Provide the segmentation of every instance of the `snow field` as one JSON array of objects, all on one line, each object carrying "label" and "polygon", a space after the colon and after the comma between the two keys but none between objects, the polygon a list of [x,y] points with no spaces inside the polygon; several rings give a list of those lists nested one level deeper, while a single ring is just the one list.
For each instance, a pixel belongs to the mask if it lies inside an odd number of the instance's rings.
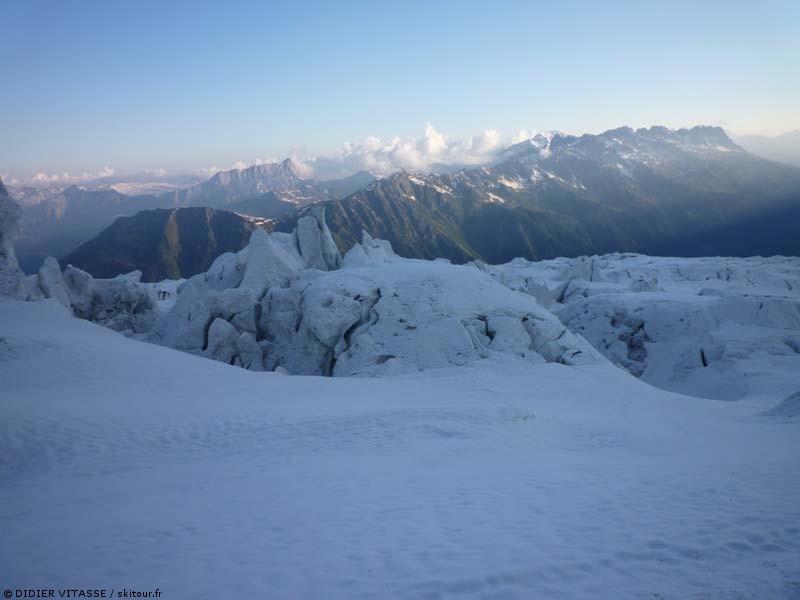
[{"label": "snow field", "polygon": [[8,587],[103,586],[160,587],[166,597],[207,598],[245,594],[274,598],[618,597],[623,598],[793,598],[800,590],[800,471],[796,452],[800,437],[795,421],[762,415],[765,406],[688,398],[653,388],[609,365],[532,364],[509,356],[409,375],[379,378],[317,378],[253,372],[133,340],[72,317],[52,300],[33,303],[0,302],[0,522],[0,580]]}]

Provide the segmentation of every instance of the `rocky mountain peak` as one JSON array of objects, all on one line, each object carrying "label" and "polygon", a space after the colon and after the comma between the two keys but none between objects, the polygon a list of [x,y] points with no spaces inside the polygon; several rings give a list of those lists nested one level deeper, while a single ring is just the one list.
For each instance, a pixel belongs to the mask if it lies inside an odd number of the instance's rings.
[{"label": "rocky mountain peak", "polygon": [[280,164],[280,168],[287,173],[296,178],[302,180],[312,179],[314,176],[313,168],[298,159],[292,158],[285,158]]},{"label": "rocky mountain peak", "polygon": [[695,146],[704,146],[718,149],[741,150],[739,146],[732,141],[725,131],[721,127],[715,126],[696,126],[688,130],[679,130],[679,133],[685,143]]},{"label": "rocky mountain peak", "polygon": [[551,144],[555,138],[564,137],[564,134],[556,131],[548,131],[534,134],[532,137],[507,147],[498,154],[496,163],[516,157],[529,156],[538,156],[543,152],[546,154]]}]

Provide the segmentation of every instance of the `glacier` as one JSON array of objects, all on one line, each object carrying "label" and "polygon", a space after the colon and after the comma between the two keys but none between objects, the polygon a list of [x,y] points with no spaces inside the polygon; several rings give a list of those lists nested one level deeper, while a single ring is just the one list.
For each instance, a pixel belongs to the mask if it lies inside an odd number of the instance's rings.
[{"label": "glacier", "polygon": [[54,299],[25,302],[0,299],[0,493],[0,570],[5,588],[53,587],[160,588],[166,597],[217,598],[221,593],[275,598],[442,597],[566,598],[613,597],[791,598],[796,596],[800,532],[800,471],[796,468],[800,433],[796,418],[761,414],[770,406],[699,399],[662,391],[605,362],[568,366],[497,354],[470,364],[382,377],[315,377],[256,372],[136,340],[73,316]]},{"label": "glacier", "polygon": [[403,259],[369,233],[343,257],[334,246],[322,212],[310,211],[293,234],[255,232],[247,249],[220,256],[208,271],[181,282],[141,283],[136,272],[103,281],[51,259],[27,278],[13,261],[13,207],[0,228],[6,259],[0,270],[12,284],[0,298],[0,577],[6,589],[74,587],[160,589],[165,597],[210,598],[235,594],[275,598],[608,597],[794,598],[798,592],[797,566],[800,555],[799,362],[800,259],[659,258],[628,254],[491,265]]},{"label": "glacier", "polygon": [[583,336],[609,360],[654,386],[688,395],[734,401],[754,396],[778,398],[800,390],[800,259],[795,257],[707,258],[668,258],[629,254],[610,255],[530,262],[520,259],[498,266],[477,265],[509,288],[533,295],[551,309],[570,330]]}]

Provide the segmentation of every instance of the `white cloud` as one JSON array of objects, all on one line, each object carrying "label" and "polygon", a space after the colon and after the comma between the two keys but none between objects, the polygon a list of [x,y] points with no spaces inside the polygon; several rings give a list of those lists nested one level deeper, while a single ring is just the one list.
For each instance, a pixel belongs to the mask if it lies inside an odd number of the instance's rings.
[{"label": "white cloud", "polygon": [[94,178],[105,177],[109,177],[114,175],[115,171],[112,167],[105,166],[102,170],[94,174]]},{"label": "white cloud", "polygon": [[[512,138],[504,138],[498,131],[491,129],[465,139],[454,139],[427,123],[420,137],[407,139],[395,137],[385,141],[371,135],[358,143],[346,142],[338,153],[302,159],[303,163],[312,169],[318,179],[330,179],[344,177],[360,171],[368,171],[378,175],[386,175],[399,170],[427,171],[442,167],[473,166],[490,162],[497,152],[525,133],[525,129]],[[197,172],[208,177],[222,170],[241,169],[258,164],[280,162],[277,158],[248,161],[239,160],[226,168],[212,167],[201,169]]]},{"label": "white cloud", "polygon": [[510,144],[516,144],[531,138],[536,135],[536,131],[529,131],[524,128],[516,132],[509,140]]},{"label": "white cloud", "polygon": [[[405,139],[396,137],[386,140],[371,136],[356,143],[346,142],[338,153],[327,155],[296,159],[313,172],[314,176],[323,180],[349,176],[360,171],[368,171],[381,176],[401,170],[416,171],[433,171],[443,168],[466,167],[484,164],[492,161],[500,150],[535,136],[537,131],[522,129],[509,137],[505,137],[496,130],[490,129],[468,138],[456,139],[438,130],[432,124],[427,123],[420,137]],[[59,185],[91,180],[114,175],[114,169],[108,166],[97,172],[85,172],[76,177],[67,172],[48,174],[41,172],[21,182],[38,185]],[[280,162],[280,158],[268,157],[248,161],[239,159],[226,167],[213,166],[195,170],[196,174],[208,178],[221,171],[247,168],[254,165]],[[161,178],[167,177],[168,173],[163,167],[145,170],[146,175]]]},{"label": "white cloud", "polygon": [[60,178],[58,174],[54,174],[50,176],[42,172],[38,172],[27,180],[27,183],[33,183],[31,184],[42,183],[47,183],[53,181],[58,181]]},{"label": "white cloud", "polygon": [[69,184],[88,181],[104,177],[110,177],[114,175],[115,170],[108,166],[96,172],[84,172],[79,175],[74,175],[67,171],[57,173],[47,174],[43,172],[38,172],[29,177],[14,181],[20,184],[31,185],[40,185]]},{"label": "white cloud", "polygon": [[375,137],[369,137],[358,143],[346,143],[338,154],[331,156],[321,156],[307,161],[314,167],[318,177],[324,179],[343,176],[364,170],[383,175],[402,169],[413,171],[424,171],[443,166],[469,166],[483,164],[492,160],[496,152],[508,142],[495,130],[487,130],[480,134],[464,139],[452,139],[446,134],[438,130],[428,122],[421,137],[404,140],[397,137],[385,142]]}]

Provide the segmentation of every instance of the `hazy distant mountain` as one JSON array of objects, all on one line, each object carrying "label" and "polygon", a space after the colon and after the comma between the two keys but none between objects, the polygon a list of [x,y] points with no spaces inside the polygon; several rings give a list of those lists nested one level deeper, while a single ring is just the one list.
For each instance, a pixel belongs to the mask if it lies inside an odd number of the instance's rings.
[{"label": "hazy distant mountain", "polygon": [[[258,165],[245,169],[220,172],[206,181],[181,190],[158,194],[123,195],[119,190],[153,189],[152,179],[144,175],[130,179],[103,178],[82,186],[52,187],[17,186],[11,193],[23,203],[22,233],[18,245],[18,253],[21,266],[27,273],[36,271],[46,255],[62,257],[98,234],[120,217],[133,215],[142,210],[180,206],[200,206],[221,207],[244,214],[266,218],[285,216],[310,203],[344,197],[375,179],[371,174],[362,172],[343,179],[321,182],[313,178],[310,169],[296,160],[288,159],[280,163]],[[168,179],[170,186],[184,179],[179,178]]]},{"label": "hazy distant mountain", "polygon": [[[329,226],[343,250],[353,244],[364,230],[391,241],[401,255],[427,258],[446,257],[459,262],[477,258],[492,262],[504,262],[518,256],[534,259],[620,251],[636,251],[664,255],[707,255],[800,254],[800,240],[794,225],[800,215],[800,169],[757,157],[734,143],[721,128],[709,127],[675,130],[659,127],[635,130],[625,127],[594,135],[571,136],[555,133],[541,134],[499,152],[493,164],[435,175],[400,173],[377,181],[362,172],[346,179],[324,182],[314,179],[308,167],[294,160],[218,173],[209,180],[181,191],[157,196],[127,196],[112,190],[86,190],[74,187],[25,210],[18,252],[23,268],[33,272],[44,253],[62,257],[121,217],[133,215],[141,209],[172,208],[177,204],[210,204],[244,215],[282,219],[279,228],[290,229],[299,211],[310,204],[326,204]],[[119,260],[103,274],[132,265],[132,261]],[[145,256],[161,256],[150,250],[135,259],[143,266]],[[151,273],[177,273],[175,269],[158,267]],[[147,236],[142,228],[135,235]]]},{"label": "hazy distant mountain", "polygon": [[735,137],[736,142],[748,151],[763,157],[773,160],[797,166],[800,166],[800,130],[796,130],[772,137],[757,135],[744,135]]},{"label": "hazy distant mountain", "polygon": [[253,230],[260,226],[269,226],[266,221],[244,217],[227,211],[201,207],[147,210],[130,217],[119,218],[111,226],[64,258],[62,263],[75,265],[97,277],[107,278],[134,270],[142,270],[144,281],[157,281],[162,279],[187,277],[207,270],[215,258],[224,252],[237,251],[246,246]]},{"label": "hazy distant mountain", "polygon": [[190,187],[201,183],[204,178],[190,174],[163,174],[145,172],[141,173],[104,177],[93,180],[87,189],[111,189],[127,195],[159,195]]},{"label": "hazy distant mountain", "polygon": [[229,210],[248,215],[265,218],[274,218],[292,214],[310,202],[312,198],[335,199],[342,198],[367,185],[376,179],[373,175],[365,172],[360,172],[346,178],[310,184],[307,182],[298,187],[277,189],[244,199],[235,200],[225,207]]},{"label": "hazy distant mountain", "polygon": [[105,176],[85,181],[64,182],[60,181],[33,184],[26,183],[9,186],[10,192],[21,206],[31,206],[57,198],[67,189],[73,186],[89,191],[105,191],[112,190],[129,196],[158,195],[190,187],[201,182],[203,178],[190,174],[173,174],[143,172]]},{"label": "hazy distant mountain", "polygon": [[149,195],[129,196],[111,189],[89,190],[76,186],[71,186],[35,205],[23,207],[21,234],[17,244],[17,251],[21,267],[27,272],[36,272],[45,256],[61,257],[109,226],[119,217],[132,215],[142,210],[168,207],[170,201],[162,197]]},{"label": "hazy distant mountain", "polygon": [[[800,254],[800,241],[793,216],[800,213],[800,170],[753,156],[735,144],[719,127],[700,127],[675,131],[660,127],[635,130],[623,127],[599,135],[567,136],[554,134],[509,148],[495,164],[444,175],[398,174],[378,181],[344,199],[328,203],[328,225],[344,250],[358,240],[362,229],[390,241],[401,255],[428,258],[442,256],[458,261],[480,258],[498,264],[519,256],[535,259],[619,251],[634,251],[665,255],[703,255]],[[291,219],[278,226],[291,229]]]},{"label": "hazy distant mountain", "polygon": [[366,186],[377,179],[376,177],[367,171],[360,171],[347,177],[336,179],[321,181],[320,184],[337,198],[343,198]]},{"label": "hazy distant mountain", "polygon": [[43,186],[25,185],[7,185],[8,192],[22,208],[36,205],[58,197],[65,191],[66,187],[58,185]]},{"label": "hazy distant mountain", "polygon": [[301,207],[316,202],[340,198],[353,192],[375,178],[366,173],[359,173],[346,179],[324,182],[314,179],[313,170],[302,162],[292,159],[287,159],[279,163],[259,164],[240,170],[221,171],[206,181],[188,188],[171,194],[173,204],[177,206],[192,205],[196,206],[227,207],[245,200],[253,200],[259,197],[267,196],[271,199]]}]

